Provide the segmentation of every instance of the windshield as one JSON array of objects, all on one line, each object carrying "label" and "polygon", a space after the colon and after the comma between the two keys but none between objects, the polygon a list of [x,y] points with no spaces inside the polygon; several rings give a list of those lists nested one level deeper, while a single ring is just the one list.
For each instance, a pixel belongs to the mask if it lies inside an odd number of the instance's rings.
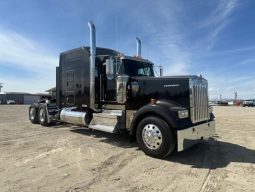
[{"label": "windshield", "polygon": [[139,61],[127,60],[123,60],[125,72],[128,76],[154,76],[154,73],[152,64],[146,63]]}]

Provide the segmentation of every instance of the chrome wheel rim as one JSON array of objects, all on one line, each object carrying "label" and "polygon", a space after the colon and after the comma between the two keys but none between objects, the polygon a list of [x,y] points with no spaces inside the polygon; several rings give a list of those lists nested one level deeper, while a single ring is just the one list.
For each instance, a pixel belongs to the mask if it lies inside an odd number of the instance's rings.
[{"label": "chrome wheel rim", "polygon": [[43,109],[41,109],[39,113],[41,123],[42,122],[46,121],[45,120],[45,113]]},{"label": "chrome wheel rim", "polygon": [[35,109],[34,108],[30,108],[30,119],[33,120],[35,119]]},{"label": "chrome wheel rim", "polygon": [[142,138],[145,145],[149,148],[153,150],[155,150],[159,148],[161,146],[162,142],[162,135],[160,130],[156,125],[152,124],[147,124],[149,125],[145,125],[142,131]]}]

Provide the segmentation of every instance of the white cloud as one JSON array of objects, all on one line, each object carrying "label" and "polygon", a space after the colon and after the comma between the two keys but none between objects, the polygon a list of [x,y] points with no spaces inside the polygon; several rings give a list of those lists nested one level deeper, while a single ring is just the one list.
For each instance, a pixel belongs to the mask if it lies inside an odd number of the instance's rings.
[{"label": "white cloud", "polygon": [[[221,93],[223,98],[234,98],[234,92],[238,92],[238,98],[252,98],[255,94],[253,90],[255,83],[251,74],[242,74],[238,75],[231,71],[234,63],[227,60],[237,53],[241,53],[254,50],[254,46],[240,48],[222,51],[216,51],[212,49],[216,44],[218,39],[229,25],[233,18],[233,14],[237,9],[239,5],[239,1],[235,0],[227,0],[225,1],[215,1],[215,7],[211,7],[211,12],[205,13],[204,19],[197,20],[193,23],[199,24],[197,26],[189,25],[191,28],[186,27],[187,23],[184,22],[193,20],[189,18],[183,18],[190,13],[188,9],[177,2],[172,2],[168,4],[160,3],[153,4],[154,8],[152,12],[144,13],[136,12],[135,18],[141,18],[136,22],[140,21],[139,25],[149,38],[148,39],[153,47],[154,52],[150,52],[150,58],[157,61],[164,66],[164,75],[169,75],[200,74],[208,80],[209,84],[209,92],[210,98],[218,98]],[[229,54],[227,58],[220,57],[216,58],[210,57],[215,62],[220,62],[213,67],[212,61],[207,62],[207,58],[203,58],[210,56],[224,56],[225,54]],[[243,61],[243,63],[249,63],[254,62],[252,58],[249,60]],[[199,38],[193,39],[197,34],[201,35]],[[202,21],[200,25],[198,21]]]},{"label": "white cloud", "polygon": [[[224,50],[218,51],[212,51],[202,54],[205,56],[212,56],[225,55],[239,53],[253,51],[255,50],[255,46],[246,46],[248,47],[243,47],[235,49]],[[198,52],[197,55],[199,54]],[[253,59],[252,60],[253,62]]]},{"label": "white cloud", "polygon": [[[6,74],[1,73],[0,82],[4,82],[4,86],[3,90],[8,91],[41,92],[53,86],[55,81],[55,69],[58,64],[58,55],[54,55],[57,51],[55,50],[47,50],[47,47],[44,47],[43,43],[39,41],[35,41],[29,38],[12,31],[4,30],[0,28],[0,65],[4,66],[8,66],[14,69],[22,69],[22,71],[26,71],[28,73],[33,73],[37,75],[32,75],[33,79],[30,78],[31,75],[28,75],[28,77],[24,78],[18,76],[14,77]],[[49,53],[51,51],[54,53]]]},{"label": "white cloud", "polygon": [[210,49],[213,47],[219,35],[223,30],[229,23],[229,18],[235,10],[238,4],[238,1],[236,0],[229,0],[227,1],[217,1],[219,2],[216,7],[216,9],[207,17],[202,21],[199,27],[202,28],[209,28],[210,30],[210,32],[208,34],[208,47],[206,48]]},{"label": "white cloud", "polygon": [[251,75],[241,76],[238,77],[234,74],[229,73],[224,75],[217,75],[217,76],[211,73],[207,73],[206,77],[209,83],[209,97],[212,99],[219,99],[221,93],[223,99],[224,98],[230,98],[228,99],[234,98],[234,93],[237,92],[238,94],[238,98],[244,99],[255,98],[255,94],[254,89],[255,83],[254,76]]},{"label": "white cloud", "polygon": [[3,88],[2,91],[9,92],[23,92],[36,93],[40,93],[44,92],[49,89],[55,86],[55,72],[50,72],[47,76],[45,75],[40,75],[37,77],[32,79],[30,78],[22,78],[22,79],[18,77],[17,78],[13,78],[6,76],[1,76],[0,78],[0,82],[4,83],[3,84]]},{"label": "white cloud", "polygon": [[236,0],[228,0],[224,1],[216,1],[218,2],[215,9],[212,12],[200,25],[200,27],[208,27],[214,25],[218,25],[225,22],[226,20],[232,13],[237,6],[238,1]]},{"label": "white cloud", "polygon": [[1,29],[0,30],[0,65],[3,64],[7,64],[5,63],[11,64],[15,66],[20,66],[25,68],[26,69],[38,71],[39,70],[51,70],[55,68],[55,67],[58,63],[58,57],[59,56],[50,54],[49,51],[44,51],[47,49],[43,49],[40,42],[36,42],[30,39],[11,31],[5,31]]},{"label": "white cloud", "polygon": [[173,63],[169,66],[164,68],[164,75],[185,75],[189,74],[188,68],[186,64],[182,63]]},{"label": "white cloud", "polygon": [[243,60],[238,64],[240,65],[253,64],[255,63],[255,58],[249,58],[244,60]]},{"label": "white cloud", "polygon": [[136,18],[141,18],[138,20],[136,20],[137,24],[145,34],[143,35],[150,38],[145,41],[150,41],[150,45],[154,47],[150,50],[154,50],[149,54],[149,58],[153,59],[158,64],[163,65],[164,69],[164,75],[179,75],[188,74],[190,63],[191,65],[191,60],[188,53],[184,51],[187,47],[185,39],[186,32],[183,29],[183,24],[181,20],[185,11],[181,5],[177,2],[171,2],[171,4],[168,1],[159,3],[157,2],[152,2],[153,12],[135,12],[133,16]]}]

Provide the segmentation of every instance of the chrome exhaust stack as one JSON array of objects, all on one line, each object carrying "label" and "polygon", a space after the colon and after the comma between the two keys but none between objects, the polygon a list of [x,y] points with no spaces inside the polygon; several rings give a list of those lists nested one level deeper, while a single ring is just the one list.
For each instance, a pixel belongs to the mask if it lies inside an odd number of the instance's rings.
[{"label": "chrome exhaust stack", "polygon": [[95,65],[96,47],[96,34],[95,25],[90,21],[89,20],[88,24],[90,31],[90,108],[94,110],[96,110],[95,107]]},{"label": "chrome exhaust stack", "polygon": [[137,46],[137,55],[135,56],[140,57],[141,57],[141,40],[137,37],[136,36]]}]

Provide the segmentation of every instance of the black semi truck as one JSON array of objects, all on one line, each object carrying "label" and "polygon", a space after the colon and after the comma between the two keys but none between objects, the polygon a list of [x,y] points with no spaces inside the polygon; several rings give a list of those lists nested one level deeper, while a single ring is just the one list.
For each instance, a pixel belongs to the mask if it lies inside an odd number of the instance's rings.
[{"label": "black semi truck", "polygon": [[171,154],[175,151],[181,151],[193,145],[201,140],[207,139],[213,135],[215,131],[215,125],[214,116],[208,102],[208,81],[201,76],[162,76],[162,70],[160,76],[156,77],[154,73],[154,64],[150,61],[141,57],[141,42],[137,37],[137,55],[133,57],[123,55],[117,51],[105,48],[96,47],[95,27],[92,22],[88,22],[90,30],[90,46],[77,48],[60,54],[59,65],[56,69],[56,98],[32,104],[29,108],[29,118],[32,123],[39,123],[44,126],[49,126],[56,122],[63,122],[82,126],[97,130],[113,133],[124,131],[128,131],[131,139],[136,139],[139,146],[146,154],[155,157],[162,158]]}]

